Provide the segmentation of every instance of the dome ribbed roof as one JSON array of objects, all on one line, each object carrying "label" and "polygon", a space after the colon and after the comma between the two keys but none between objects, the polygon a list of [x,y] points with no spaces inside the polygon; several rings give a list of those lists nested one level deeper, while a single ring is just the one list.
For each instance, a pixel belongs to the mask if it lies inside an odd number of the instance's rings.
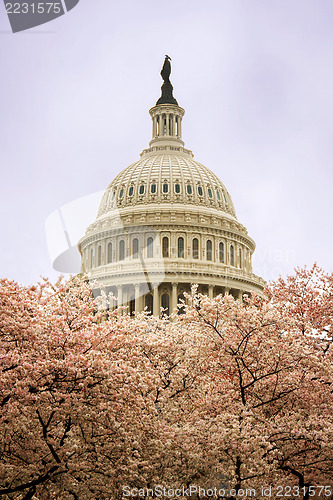
[{"label": "dome ribbed roof", "polygon": [[132,164],[119,173],[107,188],[100,205],[97,217],[103,216],[115,208],[121,209],[126,207],[148,205],[158,205],[171,203],[180,206],[186,206],[207,207],[224,213],[236,219],[235,210],[230,196],[224,185],[214,173],[206,167],[193,159],[193,153],[185,148],[182,139],[182,121],[185,111],[177,103],[172,94],[172,85],[169,79],[171,70],[170,57],[166,56],[161,75],[164,81],[162,88],[162,95],[155,106],[149,110],[152,120],[152,139],[149,144],[149,148],[142,151],[140,160]]},{"label": "dome ribbed roof", "polygon": [[120,172],[107,188],[100,205],[98,213],[98,217],[105,214],[116,206],[120,209],[124,207],[139,205],[165,203],[171,202],[179,204],[211,207],[228,214],[236,218],[235,210],[230,196],[224,185],[215,174],[206,167],[193,159],[187,153],[153,154],[145,154],[139,161],[132,164]]}]

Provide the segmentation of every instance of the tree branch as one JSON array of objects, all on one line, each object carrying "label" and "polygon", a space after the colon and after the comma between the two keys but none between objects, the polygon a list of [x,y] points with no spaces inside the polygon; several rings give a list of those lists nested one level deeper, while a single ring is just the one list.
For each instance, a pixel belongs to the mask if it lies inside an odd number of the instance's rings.
[{"label": "tree branch", "polygon": [[0,495],[3,495],[13,493],[18,491],[22,491],[28,488],[31,488],[40,484],[50,479],[51,474],[56,471],[59,467],[59,465],[55,465],[45,474],[37,479],[28,483],[25,483],[19,486],[12,488],[0,489]]}]

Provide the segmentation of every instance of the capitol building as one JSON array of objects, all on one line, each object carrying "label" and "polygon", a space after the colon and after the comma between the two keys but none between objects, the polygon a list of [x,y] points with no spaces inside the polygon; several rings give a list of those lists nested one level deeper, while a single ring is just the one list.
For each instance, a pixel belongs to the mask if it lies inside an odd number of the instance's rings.
[{"label": "capitol building", "polygon": [[241,301],[244,294],[254,291],[261,294],[265,281],[252,272],[252,256],[255,249],[255,242],[248,234],[246,229],[237,219],[231,196],[222,182],[210,169],[195,160],[192,151],[186,148],[182,138],[182,122],[185,112],[173,96],[173,89],[170,79],[170,59],[167,55],[161,73],[163,79],[162,94],[156,105],[149,110],[152,121],[152,138],[147,149],[142,150],[140,159],[120,172],[107,188],[101,201],[95,222],[88,227],[84,236],[79,242],[82,270],[92,280],[96,280],[96,287],[103,287],[113,298],[111,307],[126,305],[130,314],[138,313],[145,308],[154,315],[170,314],[184,297],[184,292],[190,293],[191,285],[198,285],[198,291],[211,297],[221,294],[231,294]]}]

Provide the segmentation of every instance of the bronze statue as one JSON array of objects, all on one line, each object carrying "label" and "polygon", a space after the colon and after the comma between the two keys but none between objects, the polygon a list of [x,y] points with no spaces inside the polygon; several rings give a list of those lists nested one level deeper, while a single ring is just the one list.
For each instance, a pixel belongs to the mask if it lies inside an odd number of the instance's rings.
[{"label": "bronze statue", "polygon": [[163,104],[169,104],[178,105],[177,100],[173,96],[173,87],[170,81],[171,67],[170,63],[171,59],[168,55],[166,55],[162,69],[160,73],[163,79],[163,83],[161,88],[162,94],[159,100],[157,101],[156,105]]},{"label": "bronze statue", "polygon": [[171,65],[170,63],[171,59],[167,54],[165,57],[165,59],[164,63],[160,74],[161,74],[163,80],[166,82],[170,83]]}]

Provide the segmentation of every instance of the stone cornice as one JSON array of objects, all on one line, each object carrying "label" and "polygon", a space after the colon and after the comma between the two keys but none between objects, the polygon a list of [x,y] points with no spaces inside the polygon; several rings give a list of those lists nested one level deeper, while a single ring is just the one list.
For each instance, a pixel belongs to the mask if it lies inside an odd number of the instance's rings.
[{"label": "stone cornice", "polygon": [[159,205],[159,211],[151,207],[138,207],[134,210],[127,207],[115,213],[114,217],[106,215],[100,218],[88,228],[86,235],[79,241],[82,248],[88,244],[105,238],[109,238],[124,234],[129,235],[133,233],[139,233],[151,231],[177,233],[181,232],[190,233],[197,233],[239,241],[249,246],[253,252],[255,248],[255,242],[247,233],[246,228],[233,217],[226,213],[221,213],[215,209],[211,209],[204,207],[180,207],[174,204]]}]

